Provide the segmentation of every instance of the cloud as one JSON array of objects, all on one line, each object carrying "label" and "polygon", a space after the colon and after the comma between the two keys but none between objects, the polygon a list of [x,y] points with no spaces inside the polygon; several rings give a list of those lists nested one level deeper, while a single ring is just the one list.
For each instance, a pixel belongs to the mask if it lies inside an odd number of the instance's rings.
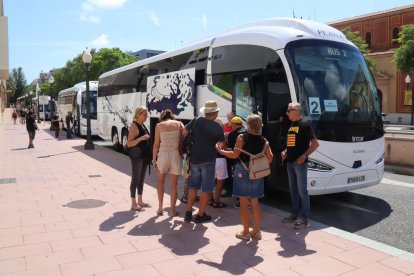
[{"label": "cloud", "polygon": [[83,4],[82,2],[81,8],[82,6],[82,10],[87,11],[89,12],[94,10],[93,4],[92,6],[90,3],[84,2]]},{"label": "cloud", "polygon": [[103,8],[111,9],[114,8],[118,8],[123,6],[127,0],[87,0],[87,2],[86,3],[91,5]]},{"label": "cloud", "polygon": [[87,0],[81,4],[82,13],[80,17],[81,22],[82,21],[89,21],[95,23],[100,23],[100,17],[93,14],[95,11],[96,13],[96,8],[109,9],[117,8],[121,7],[125,4],[127,0]]},{"label": "cloud", "polygon": [[207,27],[207,17],[204,13],[202,16],[202,23],[205,30]]},{"label": "cloud", "polygon": [[82,14],[79,19],[81,20],[79,21],[89,21],[95,23],[100,23],[100,17],[92,15],[87,16]]},{"label": "cloud", "polygon": [[92,41],[92,46],[97,48],[101,48],[109,44],[108,35],[104,34],[101,35],[97,38]]},{"label": "cloud", "polygon": [[155,25],[160,26],[160,22],[159,18],[155,12],[151,10],[152,11],[148,11],[147,14],[151,20]]}]

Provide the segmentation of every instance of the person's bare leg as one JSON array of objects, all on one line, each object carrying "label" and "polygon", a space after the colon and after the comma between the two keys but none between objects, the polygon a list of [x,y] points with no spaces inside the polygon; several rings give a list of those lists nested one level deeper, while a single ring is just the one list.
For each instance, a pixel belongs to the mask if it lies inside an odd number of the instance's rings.
[{"label": "person's bare leg", "polygon": [[240,213],[241,221],[243,228],[242,234],[245,235],[249,234],[249,212],[250,214],[249,207],[249,198],[245,197],[241,197],[239,198],[240,202]]},{"label": "person's bare leg", "polygon": [[131,198],[131,209],[133,210],[138,209],[138,205],[135,197],[133,198]]},{"label": "person's bare leg", "polygon": [[178,175],[170,175],[170,196],[171,216],[175,216],[176,214],[176,209],[177,195],[177,191]]},{"label": "person's bare leg", "polygon": [[254,198],[250,200],[252,208],[252,217],[253,227],[252,234],[254,235],[258,233],[260,233],[261,215],[261,210],[259,200],[256,198]]},{"label": "person's bare leg", "polygon": [[221,180],[217,179],[216,181],[216,185],[214,193],[214,201],[215,203],[219,203],[221,199],[221,195],[224,183],[224,180]]},{"label": "person's bare leg", "polygon": [[163,208],[163,205],[164,189],[165,191],[164,187],[166,176],[166,174],[164,174],[158,173],[157,180],[157,192],[159,204],[157,212],[158,213],[162,212]]},{"label": "person's bare leg", "polygon": [[196,189],[190,188],[189,187],[188,194],[187,211],[192,212],[192,208],[195,200],[196,199],[197,191]]}]

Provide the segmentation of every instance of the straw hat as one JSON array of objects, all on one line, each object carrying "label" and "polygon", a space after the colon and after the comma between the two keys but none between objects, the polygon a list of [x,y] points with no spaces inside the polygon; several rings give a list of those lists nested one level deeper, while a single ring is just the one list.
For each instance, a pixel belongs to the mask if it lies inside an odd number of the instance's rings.
[{"label": "straw hat", "polygon": [[217,105],[216,101],[208,100],[207,102],[206,100],[205,106],[200,108],[200,112],[204,113],[206,114],[215,112],[220,110]]}]

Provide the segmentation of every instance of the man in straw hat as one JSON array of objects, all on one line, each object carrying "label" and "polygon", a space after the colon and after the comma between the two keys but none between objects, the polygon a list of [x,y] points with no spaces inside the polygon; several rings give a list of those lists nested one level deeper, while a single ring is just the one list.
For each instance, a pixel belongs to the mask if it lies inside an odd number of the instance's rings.
[{"label": "man in straw hat", "polygon": [[215,165],[217,153],[215,147],[216,143],[225,141],[222,127],[215,121],[218,115],[219,109],[216,102],[210,100],[199,110],[206,115],[202,117],[195,118],[187,124],[183,132],[183,136],[192,135],[193,143],[190,160],[190,176],[187,209],[185,216],[185,221],[189,223],[192,219],[192,208],[197,194],[197,190],[201,189],[199,208],[199,212],[194,218],[194,223],[201,223],[210,221],[211,217],[205,213],[212,192],[214,191],[215,181]]}]

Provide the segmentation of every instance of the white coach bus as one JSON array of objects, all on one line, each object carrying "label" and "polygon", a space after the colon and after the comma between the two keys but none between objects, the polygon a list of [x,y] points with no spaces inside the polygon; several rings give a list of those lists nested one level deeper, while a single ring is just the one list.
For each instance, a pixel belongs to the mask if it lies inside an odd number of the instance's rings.
[{"label": "white coach bus", "polygon": [[[72,112],[74,120],[73,125],[74,133],[79,136],[85,136],[87,131],[87,119],[86,90],[86,82],[82,82],[77,84],[70,88],[65,89],[59,92],[58,96],[57,107],[60,119],[62,119],[63,123],[63,127],[66,128],[66,122],[65,118],[69,111]],[[97,96],[98,81],[89,81],[89,91],[90,95],[89,100],[90,104],[91,124],[91,135],[98,135],[97,126],[97,100],[96,102]]]},{"label": "white coach bus", "polygon": [[302,115],[312,126],[321,146],[309,157],[308,170],[308,192],[313,195],[348,191],[377,184],[381,181],[384,169],[384,136],[381,118],[379,91],[360,51],[339,31],[326,25],[301,19],[284,18],[267,20],[235,28],[171,52],[167,52],[102,74],[99,79],[98,96],[98,120],[99,136],[125,147],[129,126],[132,121],[135,108],[141,105],[147,105],[151,119],[147,123],[153,130],[161,111],[167,108],[171,109],[178,119],[189,120],[196,116],[206,100],[216,100],[221,108],[219,115],[224,122],[226,114],[231,111],[244,118],[253,113],[261,115],[263,119],[263,134],[269,141],[274,153],[274,159],[271,165],[272,173],[266,180],[266,186],[270,188],[287,189],[287,175],[285,166],[281,166],[280,153],[285,144],[284,136],[290,125],[286,116],[288,102],[297,101],[302,105]]}]

